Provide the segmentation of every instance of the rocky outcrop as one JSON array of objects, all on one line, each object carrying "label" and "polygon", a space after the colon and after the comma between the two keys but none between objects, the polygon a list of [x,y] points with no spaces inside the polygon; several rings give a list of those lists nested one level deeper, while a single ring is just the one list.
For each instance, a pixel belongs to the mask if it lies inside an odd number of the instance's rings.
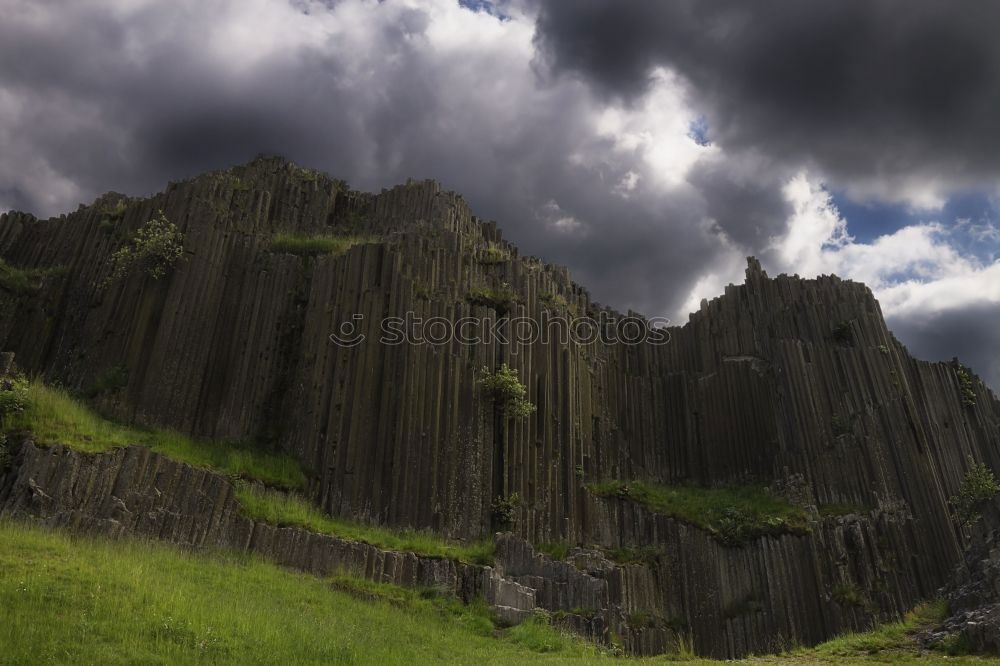
[{"label": "rocky outcrop", "polygon": [[932,646],[949,646],[956,650],[985,654],[1000,655],[1000,500],[985,509],[983,524],[973,531],[972,542],[961,563],[957,565],[952,578],[942,591],[942,595],[949,605],[950,617],[939,627],[923,636],[924,641]]},{"label": "rocky outcrop", "polygon": [[[549,340],[383,344],[381,323],[387,315],[453,323],[470,315],[483,322],[603,315],[618,323],[625,317],[600,307],[561,269],[519,255],[492,224],[476,219],[462,199],[431,182],[416,182],[374,194],[348,191],[343,184],[279,160],[262,160],[176,184],[146,200],[111,195],[62,218],[42,221],[18,212],[0,216],[0,258],[21,268],[48,269],[34,294],[0,292],[0,349],[15,351],[28,372],[95,394],[101,408],[129,421],[170,426],[205,438],[258,438],[297,457],[310,472],[310,495],[327,511],[391,525],[432,529],[455,539],[490,534],[493,499],[519,495],[515,533],[530,542],[560,542],[603,549],[649,544],[662,553],[655,560],[611,571],[625,610],[648,626],[639,651],[660,649],[676,629],[690,632],[699,653],[733,657],[790,642],[811,643],[878,617],[891,617],[944,584],[963,547],[946,505],[965,473],[968,456],[1000,471],[1000,402],[975,376],[966,387],[952,365],[914,360],[887,329],[876,301],[866,286],[832,277],[769,276],[751,259],[745,282],[702,306],[684,326],[670,328],[667,345]],[[745,483],[780,486],[807,506],[858,505],[862,515],[819,522],[810,535],[760,538],[742,547],[723,546],[704,533],[621,500],[597,499],[584,484],[606,478],[709,485]],[[102,289],[112,251],[159,209],[185,233],[186,259],[158,282],[139,273]],[[478,370],[505,362],[517,370],[538,410],[524,422],[503,422],[476,383]],[[372,239],[338,255],[303,256],[275,251],[270,242],[277,232],[304,234],[359,233]],[[350,322],[365,341],[349,347],[330,340]],[[124,386],[108,388],[100,379],[118,367],[128,370]],[[501,305],[470,296],[483,287],[510,298]]]}]

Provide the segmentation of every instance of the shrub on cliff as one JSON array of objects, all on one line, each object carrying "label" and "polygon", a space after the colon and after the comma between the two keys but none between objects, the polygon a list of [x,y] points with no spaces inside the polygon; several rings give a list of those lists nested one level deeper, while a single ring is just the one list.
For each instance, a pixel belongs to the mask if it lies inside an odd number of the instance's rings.
[{"label": "shrub on cliff", "polygon": [[519,380],[517,371],[504,364],[496,372],[490,372],[485,366],[482,370],[483,376],[479,379],[478,383],[492,398],[504,415],[510,418],[523,419],[536,411],[536,406],[526,399],[527,389]]},{"label": "shrub on cliff", "polygon": [[1000,491],[1000,486],[991,470],[983,463],[976,463],[970,456],[969,461],[970,467],[956,495],[952,496],[949,501],[959,527],[970,526],[980,519],[979,509],[986,503],[993,499]]},{"label": "shrub on cliff", "polygon": [[959,363],[955,369],[955,373],[959,383],[960,391],[960,395],[963,405],[970,407],[975,406],[976,402],[976,394],[973,388],[973,380],[970,370]]},{"label": "shrub on cliff", "polygon": [[9,416],[24,411],[28,403],[28,382],[23,376],[0,377],[0,426],[4,425]]},{"label": "shrub on cliff", "polygon": [[491,513],[494,527],[498,529],[507,530],[511,529],[514,525],[516,521],[517,509],[520,505],[520,495],[516,492],[508,496],[497,496],[493,501],[491,507]]},{"label": "shrub on cliff", "polygon": [[137,269],[143,270],[148,276],[155,280],[163,277],[183,255],[183,236],[175,225],[168,220],[161,209],[156,217],[152,218],[136,231],[126,244],[113,253],[111,257],[111,272],[101,285],[106,286]]}]

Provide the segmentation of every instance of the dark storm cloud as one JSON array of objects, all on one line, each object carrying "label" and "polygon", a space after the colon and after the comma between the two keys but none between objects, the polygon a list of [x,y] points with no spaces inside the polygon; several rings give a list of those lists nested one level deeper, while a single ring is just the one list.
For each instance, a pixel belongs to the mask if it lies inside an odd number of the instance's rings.
[{"label": "dark storm cloud", "polygon": [[[435,178],[466,196],[479,216],[496,219],[521,250],[564,265],[604,304],[677,319],[696,285],[709,298],[742,273],[741,254],[766,256],[772,240],[786,233],[790,210],[781,188],[804,167],[817,166],[848,181],[876,183],[900,174],[970,180],[987,174],[998,157],[984,105],[995,100],[995,46],[985,38],[993,5],[969,4],[953,17],[939,5],[875,2],[592,2],[474,1],[426,0],[417,7],[399,1],[215,0],[51,2],[8,0],[0,33],[0,209],[17,208],[43,215],[64,213],[110,189],[138,196],[158,191],[168,182],[271,153],[329,172],[362,189],[374,190],[413,178]],[[692,143],[676,142],[703,113],[706,123],[694,133],[713,143],[686,162]],[[688,98],[681,101],[676,82],[650,79],[655,66],[668,65],[683,74]],[[610,133],[597,125],[608,105],[630,117]],[[670,93],[648,107],[648,90]],[[556,72],[576,72],[579,77],[547,76],[546,63]],[[685,116],[679,130],[670,125],[671,116]]]},{"label": "dark storm cloud", "polygon": [[[63,213],[109,189],[142,195],[160,190],[166,182],[247,160],[259,153],[281,154],[305,166],[321,168],[361,188],[378,190],[412,177],[433,177],[463,194],[481,216],[497,219],[522,250],[570,267],[601,301],[659,316],[679,309],[702,269],[719,259],[718,234],[699,227],[706,201],[689,187],[668,191],[642,185],[627,198],[612,193],[640,156],[613,157],[613,140],[594,131],[595,99],[579,84],[540,85],[532,67],[531,20],[522,20],[523,48],[506,45],[506,38],[452,52],[431,42],[432,15],[448,3],[428,3],[427,11],[392,3],[333,2],[327,7],[254,2],[244,8],[220,1],[138,4],[125,11],[109,2],[61,6],[17,2],[0,28],[0,106],[7,97],[12,111],[0,127],[14,136],[0,165],[0,208],[23,208],[42,215]],[[518,3],[476,4],[490,20],[507,24]],[[247,20],[251,39],[231,45],[224,27]],[[553,224],[561,215],[579,219],[579,229],[561,229]],[[736,215],[724,215],[722,199],[713,205],[722,225]],[[309,33],[318,25],[332,31],[319,39]],[[273,12],[266,20],[251,18],[259,11]],[[549,202],[556,202],[561,214],[553,218]],[[313,23],[303,23],[306,8]]]},{"label": "dark storm cloud", "polygon": [[649,2],[645,0],[555,0],[541,4],[536,36],[542,59],[556,72],[575,72],[605,94],[633,99],[645,93],[651,70],[658,65],[671,68],[685,76],[696,104],[709,120],[709,137],[731,151],[752,147],[795,164],[816,164],[828,177],[848,182],[910,175],[976,184],[998,181],[1000,130],[994,120],[1000,108],[1000,43],[995,34],[1000,21],[1000,3],[984,0],[956,3],[945,0],[734,0]]},{"label": "dark storm cloud", "polygon": [[964,364],[970,367],[996,391],[1000,391],[1000,356],[997,352],[997,333],[1000,329],[1000,310],[997,306],[978,305],[927,317],[905,318],[888,317],[887,321],[896,336],[907,345],[910,351],[919,358],[938,361],[946,361],[956,357]]}]

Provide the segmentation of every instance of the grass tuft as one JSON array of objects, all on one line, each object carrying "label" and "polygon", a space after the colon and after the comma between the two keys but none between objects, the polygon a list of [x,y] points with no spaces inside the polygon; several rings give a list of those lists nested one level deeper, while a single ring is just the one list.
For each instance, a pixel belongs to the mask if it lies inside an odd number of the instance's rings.
[{"label": "grass tuft", "polygon": [[570,544],[563,542],[545,542],[533,546],[537,552],[542,553],[554,560],[566,560],[572,547]]}]

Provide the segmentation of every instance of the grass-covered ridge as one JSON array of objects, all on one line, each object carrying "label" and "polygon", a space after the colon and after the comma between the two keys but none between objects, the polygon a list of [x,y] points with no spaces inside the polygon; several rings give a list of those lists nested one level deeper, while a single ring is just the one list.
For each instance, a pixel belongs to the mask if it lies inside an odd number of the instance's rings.
[{"label": "grass-covered ridge", "polygon": [[246,484],[237,484],[237,498],[247,515],[257,520],[275,525],[299,527],[315,532],[334,536],[347,540],[364,542],[384,549],[415,553],[423,556],[445,558],[473,564],[492,564],[495,545],[492,540],[484,540],[468,544],[453,543],[426,531],[397,530],[355,522],[327,515],[306,500],[295,495],[268,490],[255,489]]},{"label": "grass-covered ridge", "polygon": [[642,481],[625,481],[612,480],[588,484],[587,489],[601,497],[616,497],[636,502],[653,511],[696,526],[709,532],[725,543],[735,545],[759,536],[786,533],[807,533],[809,529],[809,517],[805,510],[796,506],[758,486],[745,486],[722,488],[706,488],[690,486],[664,486]]},{"label": "grass-covered ridge", "polygon": [[280,233],[273,237],[270,248],[272,252],[281,252],[302,255],[341,254],[345,252],[355,245],[378,242],[377,237],[368,235],[341,235],[327,234],[311,235]]},{"label": "grass-covered ridge", "polygon": [[25,410],[9,415],[4,425],[8,431],[26,430],[31,432],[36,442],[43,445],[62,444],[80,451],[95,453],[135,444],[145,446],[169,458],[239,478],[254,478],[269,484],[290,488],[303,487],[305,479],[300,465],[288,456],[260,451],[245,445],[196,439],[168,429],[142,429],[112,422],[103,418],[63,390],[46,386],[38,381],[32,381],[28,387]]},{"label": "grass-covered ridge", "polygon": [[[483,603],[465,606],[433,589],[413,590],[342,577],[326,579],[288,571],[252,558],[222,553],[198,554],[151,542],[70,537],[66,533],[0,521],[0,659],[3,663],[104,664],[378,664],[409,666],[424,664],[602,664],[619,666],[678,663],[677,655],[640,659],[613,657],[604,650],[561,633],[537,620],[507,630],[497,627]],[[728,663],[759,664],[791,664],[942,663],[978,666],[998,661],[922,652],[915,639],[916,631],[932,626],[944,610],[939,603],[921,607],[902,621],[867,633],[850,634],[816,647]],[[682,663],[722,664],[712,660],[690,660]]]}]

